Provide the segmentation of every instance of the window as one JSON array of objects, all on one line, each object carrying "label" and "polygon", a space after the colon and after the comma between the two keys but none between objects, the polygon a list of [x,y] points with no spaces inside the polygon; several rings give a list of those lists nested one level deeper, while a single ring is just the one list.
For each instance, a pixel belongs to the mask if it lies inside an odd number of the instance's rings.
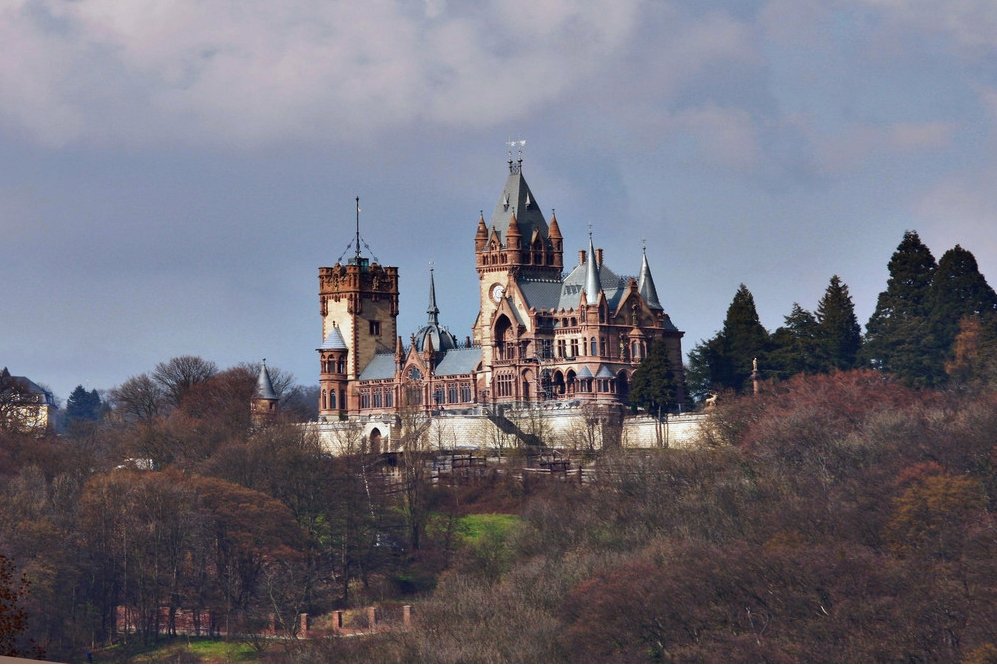
[{"label": "window", "polygon": [[381,322],[377,320],[370,320],[369,323],[369,334],[373,336],[381,336]]},{"label": "window", "polygon": [[497,377],[496,388],[496,394],[500,397],[510,397],[513,393],[513,377],[510,375],[501,375]]},{"label": "window", "polygon": [[345,374],[345,357],[339,357],[337,364],[337,373],[341,374]]},{"label": "window", "polygon": [[447,389],[447,403],[453,404],[458,402],[458,386],[455,384],[448,384]]},{"label": "window", "polygon": [[579,347],[578,346],[578,339],[571,339],[571,357],[573,358],[578,356]]},{"label": "window", "polygon": [[471,387],[469,383],[462,383],[460,386],[460,396],[461,402],[467,403],[471,402]]},{"label": "window", "polygon": [[366,409],[370,407],[370,389],[362,389],[359,393],[359,407],[362,409]]},{"label": "window", "polygon": [[329,393],[329,409],[337,409],[337,402],[336,393],[334,390]]},{"label": "window", "polygon": [[559,358],[565,358],[567,354],[566,340],[561,339],[557,341],[557,354]]},{"label": "window", "polygon": [[324,389],[322,392],[322,399],[321,401],[322,405],[322,409],[324,410],[328,409],[327,397],[327,393]]},{"label": "window", "polygon": [[381,408],[383,402],[382,398],[383,394],[381,388],[376,388],[373,392],[373,408]]}]

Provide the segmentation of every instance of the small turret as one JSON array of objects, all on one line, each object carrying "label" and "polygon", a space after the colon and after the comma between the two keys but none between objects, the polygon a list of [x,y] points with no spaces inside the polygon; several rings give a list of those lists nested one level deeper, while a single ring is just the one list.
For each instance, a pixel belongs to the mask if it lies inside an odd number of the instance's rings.
[{"label": "small turret", "polygon": [[638,281],[638,292],[648,306],[653,310],[664,310],[659,300],[649,267],[646,255],[646,247],[643,252],[641,269]]},{"label": "small turret", "polygon": [[584,290],[588,306],[598,304],[599,293],[602,291],[602,287],[594,248],[591,236],[590,237],[589,247],[585,261],[586,265],[585,284]]},{"label": "small turret", "polygon": [[260,372],[258,376],[253,398],[251,402],[251,420],[254,426],[258,427],[275,419],[277,415],[279,398],[276,393],[264,358],[262,362]]}]

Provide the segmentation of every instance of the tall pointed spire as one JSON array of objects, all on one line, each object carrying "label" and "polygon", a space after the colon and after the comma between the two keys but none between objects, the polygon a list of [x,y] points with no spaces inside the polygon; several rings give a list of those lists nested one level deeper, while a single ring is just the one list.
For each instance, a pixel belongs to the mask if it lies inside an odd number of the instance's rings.
[{"label": "tall pointed spire", "polygon": [[586,259],[585,294],[588,305],[594,305],[598,303],[598,297],[602,289],[599,271],[596,261],[596,255],[590,230],[589,235],[589,247]]},{"label": "tall pointed spire", "polygon": [[430,279],[429,302],[427,313],[429,316],[428,323],[432,325],[439,326],[438,316],[439,312],[436,302],[434,274],[434,268],[430,265]]},{"label": "tall pointed spire", "polygon": [[265,400],[278,400],[266,363],[265,357],[262,362],[260,371],[257,382],[256,391],[256,397]]},{"label": "tall pointed spire", "polygon": [[646,244],[642,252],[642,263],[638,281],[638,291],[640,295],[651,309],[663,310],[659,300],[650,270],[646,255]]}]

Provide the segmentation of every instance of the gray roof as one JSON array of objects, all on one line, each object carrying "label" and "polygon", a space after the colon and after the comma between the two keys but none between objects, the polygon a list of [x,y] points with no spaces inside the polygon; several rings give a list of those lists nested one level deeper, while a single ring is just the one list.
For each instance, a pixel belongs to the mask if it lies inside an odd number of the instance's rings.
[{"label": "gray roof", "polygon": [[576,377],[586,379],[594,377],[592,373],[587,366],[581,366],[577,372]]},{"label": "gray roof", "polygon": [[587,303],[593,305],[597,303],[599,294],[602,289],[598,267],[596,265],[596,258],[592,239],[590,233],[590,240],[588,252],[586,259],[585,282],[585,291]]},{"label": "gray roof", "polygon": [[380,353],[375,355],[369,363],[364,367],[359,376],[359,380],[371,380],[392,379],[395,375],[395,358],[394,353]]},{"label": "gray roof", "polygon": [[[518,285],[527,301],[528,306],[541,310],[575,309],[579,306],[581,294],[585,286],[587,275],[586,264],[576,266],[562,281],[519,279]],[[626,279],[618,276],[604,264],[598,269],[598,281],[606,295],[611,310],[617,306],[626,286]],[[590,304],[595,302],[590,300]]]},{"label": "gray roof", "polygon": [[646,251],[643,252],[641,269],[638,281],[638,292],[651,309],[664,310],[660,303],[649,267],[646,255]]},{"label": "gray roof", "polygon": [[256,397],[268,400],[277,400],[279,399],[275,391],[264,358],[259,374],[256,387]]},{"label": "gray roof", "polygon": [[345,341],[337,325],[333,325],[319,349],[322,350],[346,350],[347,348]]},{"label": "gray roof", "polygon": [[434,351],[445,351],[449,349],[454,349],[457,345],[456,339],[450,331],[439,325],[439,310],[436,303],[435,284],[432,267],[430,273],[429,305],[427,310],[428,318],[427,325],[421,328],[415,335],[415,346],[417,351],[422,352],[426,347],[426,341],[430,340]]},{"label": "gray roof", "polygon": [[613,379],[615,376],[613,372],[605,365],[601,365],[596,375],[596,378],[603,379]]},{"label": "gray roof", "polygon": [[476,347],[467,347],[459,349],[450,349],[439,362],[434,370],[434,374],[438,376],[468,374],[476,370],[481,362],[481,349]]},{"label": "gray roof", "polygon": [[510,162],[509,167],[510,172],[491,218],[490,226],[496,230],[501,240],[505,243],[504,235],[509,223],[511,216],[515,213],[524,245],[529,243],[535,230],[539,230],[544,238],[548,237],[549,231],[547,223],[533,194],[530,190],[522,174],[521,164]]}]

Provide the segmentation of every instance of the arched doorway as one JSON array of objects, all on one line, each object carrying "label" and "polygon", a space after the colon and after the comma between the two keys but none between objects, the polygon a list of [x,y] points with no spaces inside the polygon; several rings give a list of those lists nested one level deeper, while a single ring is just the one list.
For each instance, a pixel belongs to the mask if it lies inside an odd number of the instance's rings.
[{"label": "arched doorway", "polygon": [[513,344],[511,326],[511,322],[507,316],[503,314],[496,319],[493,331],[493,340],[495,345],[497,357],[500,360],[512,358],[510,353],[513,348]]},{"label": "arched doorway", "polygon": [[381,446],[382,434],[378,428],[373,428],[370,433],[369,438],[369,446],[371,454],[379,454],[381,450]]},{"label": "arched doorway", "polygon": [[629,401],[629,385],[627,373],[622,370],[616,374],[616,392],[621,403],[627,404]]}]

